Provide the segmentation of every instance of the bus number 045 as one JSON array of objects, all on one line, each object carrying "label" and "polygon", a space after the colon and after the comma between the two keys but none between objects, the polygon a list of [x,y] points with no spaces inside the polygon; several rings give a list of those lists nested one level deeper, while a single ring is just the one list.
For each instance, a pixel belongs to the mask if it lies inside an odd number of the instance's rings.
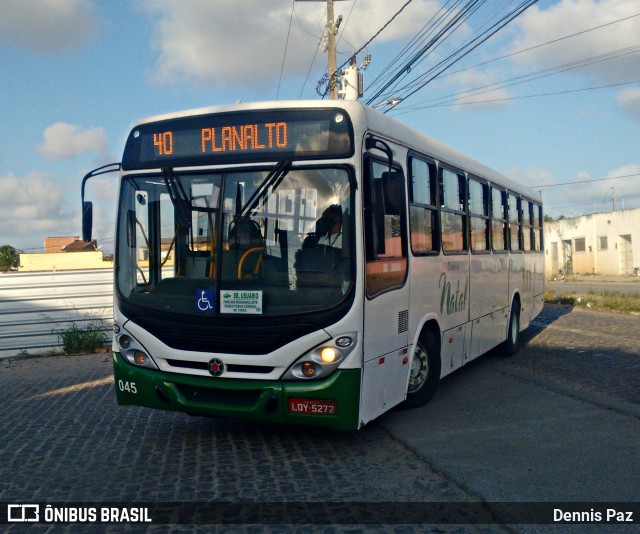
[{"label": "bus number 045", "polygon": [[118,386],[119,390],[123,392],[127,392],[133,394],[137,394],[137,388],[135,382],[124,381],[122,380],[118,380]]}]

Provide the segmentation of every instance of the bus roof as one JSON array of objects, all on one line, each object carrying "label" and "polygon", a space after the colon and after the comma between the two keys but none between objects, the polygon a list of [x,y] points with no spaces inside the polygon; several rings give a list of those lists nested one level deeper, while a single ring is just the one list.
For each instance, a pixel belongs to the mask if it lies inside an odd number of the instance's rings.
[{"label": "bus roof", "polygon": [[358,101],[332,100],[290,100],[288,101],[270,101],[212,106],[187,110],[154,116],[138,121],[133,127],[153,122],[200,115],[257,110],[305,108],[340,108],[345,110],[356,123],[364,124],[366,131],[371,131],[382,137],[396,142],[425,155],[458,168],[541,203],[541,193],[515,181],[462,153],[407,125],[402,122]]}]

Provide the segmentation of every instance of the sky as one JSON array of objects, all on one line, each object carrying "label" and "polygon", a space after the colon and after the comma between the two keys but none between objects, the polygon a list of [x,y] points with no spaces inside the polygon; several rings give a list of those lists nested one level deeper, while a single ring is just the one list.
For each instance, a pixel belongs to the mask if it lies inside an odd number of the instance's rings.
[{"label": "sky", "polygon": [[[42,252],[44,237],[81,235],[81,176],[98,166],[120,161],[128,132],[139,119],[164,113],[242,101],[321,99],[324,86],[318,83],[326,72],[327,58],[321,39],[327,18],[324,2],[281,0],[123,0],[111,3],[94,0],[1,0],[0,9],[0,246],[7,244],[26,252]],[[407,69],[418,48],[410,48],[413,38],[455,2],[439,0],[336,0],[334,14],[343,18],[336,38],[339,66],[355,54],[360,66],[368,53],[372,60],[366,70],[364,101],[375,95],[390,74],[399,69],[398,81],[370,103],[400,120],[543,194],[545,213],[555,218],[640,207],[640,3],[636,0],[541,0],[412,95],[408,86],[426,78],[431,69],[489,27],[520,1],[488,0]],[[94,201],[94,236],[105,251],[113,250],[117,181],[114,174],[88,181],[86,199]],[[394,108],[384,103],[403,98]]]}]

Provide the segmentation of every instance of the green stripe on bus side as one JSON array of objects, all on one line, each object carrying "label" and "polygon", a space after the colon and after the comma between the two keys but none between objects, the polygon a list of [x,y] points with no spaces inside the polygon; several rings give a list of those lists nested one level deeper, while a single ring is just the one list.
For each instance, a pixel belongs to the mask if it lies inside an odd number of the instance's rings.
[{"label": "green stripe on bus side", "polygon": [[[135,366],[128,363],[120,353],[115,352],[113,358],[116,397],[119,405],[138,405],[156,409],[186,412],[205,416],[238,418],[281,423],[308,424],[347,430],[358,429],[361,373],[359,369],[349,370],[339,370],[326,379],[317,381],[273,381],[217,378],[170,373]],[[288,398],[319,399],[334,400],[337,404],[337,414],[318,415],[289,413]],[[218,401],[199,401],[196,394],[188,399],[183,393],[187,388],[191,391],[201,387],[203,393],[211,393]],[[274,397],[278,400],[275,410],[268,409]],[[165,400],[156,391],[161,387]],[[249,398],[251,402],[242,402],[243,396]]]}]

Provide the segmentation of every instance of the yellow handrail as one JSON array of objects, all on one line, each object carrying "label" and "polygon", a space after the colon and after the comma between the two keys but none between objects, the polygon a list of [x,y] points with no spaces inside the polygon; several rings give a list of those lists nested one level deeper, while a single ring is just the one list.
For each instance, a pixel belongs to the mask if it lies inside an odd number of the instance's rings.
[{"label": "yellow handrail", "polygon": [[[254,252],[264,252],[265,247],[253,247],[244,252],[240,259],[238,265],[237,276],[238,280],[242,278],[242,269],[243,263],[247,256]],[[254,274],[257,275],[258,272],[261,265],[262,260],[262,256],[261,254],[257,262],[254,270]]]}]

